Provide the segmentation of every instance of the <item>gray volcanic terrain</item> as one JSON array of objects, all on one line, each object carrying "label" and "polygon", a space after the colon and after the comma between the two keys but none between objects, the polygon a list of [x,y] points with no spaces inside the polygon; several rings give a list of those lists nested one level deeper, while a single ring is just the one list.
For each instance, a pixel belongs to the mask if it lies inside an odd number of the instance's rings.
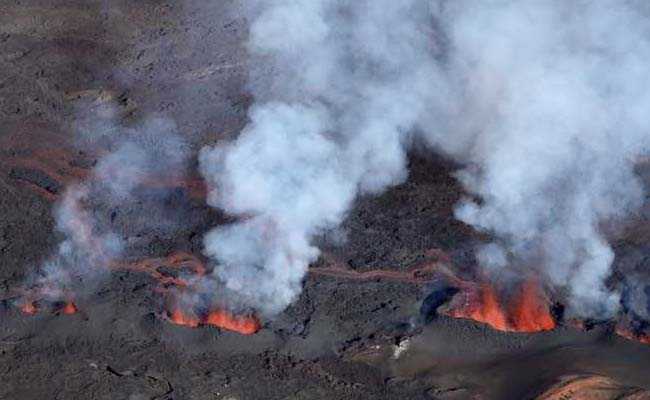
[{"label": "gray volcanic terrain", "polygon": [[[238,1],[4,0],[0,4],[0,324],[0,399],[221,399],[225,400],[272,399],[650,399],[650,345],[642,343],[645,326],[635,326],[631,341],[617,334],[616,321],[564,319],[555,309],[556,329],[537,333],[503,332],[469,319],[452,318],[436,311],[453,297],[455,282],[478,282],[474,247],[490,238],[454,218],[454,206],[466,193],[456,178],[457,162],[416,147],[409,155],[409,179],[378,196],[365,195],[357,199],[339,231],[323,233],[317,241],[322,254],[309,268],[299,299],[274,318],[260,316],[261,330],[249,336],[206,324],[192,327],[174,324],[167,298],[190,265],[210,265],[203,253],[203,235],[214,226],[231,223],[235,218],[207,205],[205,185],[200,175],[197,155],[201,147],[237,137],[246,124],[253,97],[249,90],[250,59],[245,47],[249,21],[236,11]],[[68,188],[85,181],[92,192],[83,202],[91,217],[118,234],[126,246],[107,271],[73,280],[75,310],[71,312],[47,298],[34,299],[38,311],[33,315],[20,310],[25,290],[44,273],[40,267],[64,239],[53,212]],[[105,202],[93,183],[93,170],[116,146],[111,138],[121,131],[145,125],[152,116],[161,116],[173,122],[185,145],[151,156],[160,165],[174,153],[188,153],[186,171],[178,174],[163,166],[127,201]],[[650,266],[650,198],[646,196],[643,206],[610,234],[615,253],[613,282],[633,273],[644,274]],[[650,190],[650,162],[641,159],[635,171]],[[555,308],[561,308],[564,294],[557,293]],[[174,254],[183,254],[182,263],[174,262]]]}]

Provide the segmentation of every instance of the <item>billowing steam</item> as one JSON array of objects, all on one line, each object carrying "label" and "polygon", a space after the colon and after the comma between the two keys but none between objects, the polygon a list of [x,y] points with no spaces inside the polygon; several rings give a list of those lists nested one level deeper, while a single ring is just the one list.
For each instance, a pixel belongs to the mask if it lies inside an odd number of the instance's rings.
[{"label": "billowing steam", "polygon": [[200,160],[204,175],[213,188],[209,202],[243,218],[241,223],[215,229],[205,237],[206,253],[223,265],[215,270],[227,285],[266,313],[279,312],[298,296],[308,264],[318,257],[319,251],[311,242],[314,236],[339,224],[359,192],[379,192],[407,177],[405,154],[410,134],[423,114],[428,113],[434,99],[440,92],[433,55],[435,51],[428,7],[422,1],[359,1],[342,8],[340,2],[304,0],[292,2],[276,1],[264,2],[251,28],[249,47],[255,64],[268,65],[272,76],[270,84],[252,88],[260,101],[250,111],[251,121],[236,142],[203,150]]},{"label": "billowing steam", "polygon": [[650,13],[631,2],[607,0],[595,2],[361,0],[349,2],[335,0],[253,1],[250,30],[251,88],[257,101],[250,111],[250,122],[236,141],[201,151],[201,170],[211,186],[209,203],[240,217],[240,222],[212,230],[205,238],[206,253],[221,265],[214,270],[229,288],[266,313],[278,313],[298,296],[307,265],[319,255],[312,238],[340,224],[358,193],[376,193],[407,178],[405,155],[412,143],[425,143],[467,165],[457,176],[481,201],[466,200],[457,206],[457,218],[494,235],[496,242],[479,250],[478,257],[487,270],[517,266],[538,269],[552,284],[569,289],[571,311],[603,317],[618,308],[618,294],[604,286],[614,256],[601,231],[601,224],[619,220],[642,202],[642,188],[633,171],[635,159],[649,148],[650,137],[645,112],[650,109],[650,95],[643,85],[650,80]]},{"label": "billowing steam", "polygon": [[454,2],[442,15],[455,48],[451,53],[453,68],[466,73],[471,84],[466,96],[482,103],[485,112],[469,116],[479,127],[466,151],[466,159],[478,168],[464,170],[459,176],[467,188],[481,197],[482,204],[466,201],[457,208],[457,217],[479,228],[493,232],[502,240],[502,247],[490,247],[479,253],[484,262],[492,263],[506,251],[519,263],[531,266],[540,264],[552,284],[570,287],[572,312],[605,317],[615,311],[619,303],[618,295],[604,286],[614,255],[600,231],[600,223],[619,219],[643,202],[642,187],[633,170],[635,158],[648,147],[650,132],[645,112],[650,109],[650,96],[638,83],[650,80],[650,47],[648,18],[622,2],[570,2],[500,2],[489,8]]},{"label": "billowing steam", "polygon": [[87,179],[67,188],[55,209],[56,229],[63,237],[54,255],[43,263],[32,283],[39,296],[44,296],[54,300],[69,298],[78,290],[86,287],[99,277],[104,276],[110,267],[123,253],[128,244],[125,237],[112,229],[110,224],[99,218],[89,206],[93,204],[113,210],[123,207],[134,200],[132,196],[137,193],[140,186],[162,175],[182,175],[188,152],[186,144],[174,132],[174,125],[165,119],[153,118],[135,128],[113,127],[114,138],[110,138],[114,150],[101,157]]}]

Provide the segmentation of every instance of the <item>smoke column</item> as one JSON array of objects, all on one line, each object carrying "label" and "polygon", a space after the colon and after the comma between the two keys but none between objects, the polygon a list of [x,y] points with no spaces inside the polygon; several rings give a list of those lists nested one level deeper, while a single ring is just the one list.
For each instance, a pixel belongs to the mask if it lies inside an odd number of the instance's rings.
[{"label": "smoke column", "polygon": [[89,210],[89,205],[100,202],[102,206],[111,209],[122,207],[133,201],[140,185],[160,177],[161,172],[166,177],[180,176],[184,170],[188,152],[185,142],[174,133],[175,127],[170,121],[160,118],[151,118],[135,128],[120,127],[112,121],[106,123],[103,130],[95,126],[92,132],[110,132],[116,136],[111,138],[113,150],[100,158],[86,181],[68,187],[55,208],[56,230],[64,236],[55,253],[42,264],[33,283],[38,290],[38,294],[56,300],[70,296],[80,284],[87,286],[94,280],[106,274],[110,265],[123,255],[127,245],[123,236],[112,230],[110,225]]},{"label": "smoke column", "polygon": [[388,186],[404,181],[407,176],[405,152],[409,137],[420,116],[429,110],[438,87],[429,83],[443,81],[434,77],[437,67],[432,56],[435,51],[428,23],[431,14],[423,1],[359,1],[341,6],[341,2],[302,0],[293,2],[265,1],[253,7],[257,15],[250,28],[249,48],[251,55],[253,91],[258,101],[250,111],[250,122],[236,142],[203,149],[200,159],[203,173],[212,188],[209,199],[210,204],[242,217],[242,222],[213,230],[205,237],[205,252],[222,264],[216,271],[227,287],[240,294],[246,302],[269,314],[280,312],[298,296],[307,266],[319,256],[319,250],[310,243],[313,237],[340,224],[358,193],[379,193]]},{"label": "smoke column", "polygon": [[538,269],[549,283],[569,290],[571,312],[587,315],[610,315],[618,306],[618,294],[604,287],[614,255],[599,229],[602,223],[619,220],[642,203],[643,190],[633,170],[635,159],[649,148],[645,111],[650,107],[650,96],[641,83],[649,81],[648,63],[650,56],[647,13],[632,3],[617,1],[585,2],[444,1],[336,0],[301,0],[291,1],[250,1],[244,11],[250,18],[250,85],[256,100],[249,113],[250,122],[236,141],[202,149],[200,160],[202,172],[210,186],[209,203],[241,218],[236,224],[215,228],[205,236],[205,252],[219,264],[214,273],[244,302],[270,315],[281,311],[297,297],[308,265],[320,255],[312,238],[339,225],[359,193],[377,193],[406,179],[406,153],[412,144],[426,142],[432,150],[456,158],[467,167],[457,173],[459,181],[482,201],[463,200],[456,210],[457,218],[495,236],[495,242],[478,250],[478,258],[487,272],[523,265]]},{"label": "smoke column", "polygon": [[639,84],[650,80],[650,50],[648,13],[628,2],[612,1],[480,2],[449,2],[439,16],[453,46],[449,55],[451,70],[460,72],[466,82],[462,89],[461,112],[448,134],[435,142],[443,148],[454,142],[455,133],[459,131],[467,138],[456,154],[472,166],[457,175],[467,189],[481,197],[481,204],[466,200],[457,207],[456,216],[463,221],[495,235],[500,241],[478,251],[478,259],[489,269],[506,267],[510,263],[540,269],[552,285],[569,289],[569,310],[574,314],[601,317],[611,316],[619,307],[619,294],[603,285],[615,256],[601,231],[602,224],[620,220],[643,203],[643,187],[634,172],[634,164],[640,154],[647,151],[650,140],[649,123],[645,115],[650,108],[650,96]]}]

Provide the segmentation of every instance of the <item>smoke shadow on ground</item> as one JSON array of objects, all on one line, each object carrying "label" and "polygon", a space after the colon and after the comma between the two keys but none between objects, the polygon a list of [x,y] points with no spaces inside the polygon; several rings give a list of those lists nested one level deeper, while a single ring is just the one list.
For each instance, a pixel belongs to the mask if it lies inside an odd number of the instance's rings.
[{"label": "smoke shadow on ground", "polygon": [[435,321],[424,329],[422,334],[412,338],[409,349],[393,366],[397,376],[425,376],[435,383],[453,384],[459,387],[481,387],[489,399],[517,400],[533,398],[539,391],[563,376],[578,374],[607,376],[622,384],[646,389],[650,389],[647,378],[650,374],[650,348],[646,345],[615,337],[607,327],[601,327],[585,333],[571,328],[559,328],[550,332],[531,334],[506,334],[489,330],[479,325],[469,325],[461,321],[442,318]]}]

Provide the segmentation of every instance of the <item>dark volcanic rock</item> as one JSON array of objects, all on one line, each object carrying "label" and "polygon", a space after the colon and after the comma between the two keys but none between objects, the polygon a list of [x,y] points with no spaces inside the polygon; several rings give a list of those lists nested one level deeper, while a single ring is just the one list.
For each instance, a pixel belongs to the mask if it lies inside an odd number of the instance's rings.
[{"label": "dark volcanic rock", "polygon": [[53,195],[57,195],[61,190],[61,185],[56,181],[41,171],[33,169],[19,168],[12,168],[9,174],[11,178],[24,181],[30,183],[39,187]]}]

